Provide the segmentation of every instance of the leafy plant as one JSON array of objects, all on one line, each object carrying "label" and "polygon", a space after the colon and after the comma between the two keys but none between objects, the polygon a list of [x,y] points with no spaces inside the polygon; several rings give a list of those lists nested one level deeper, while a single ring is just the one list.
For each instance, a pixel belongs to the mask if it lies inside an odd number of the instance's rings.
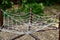
[{"label": "leafy plant", "polygon": [[4,10],[8,8],[12,7],[12,4],[10,0],[1,0],[0,8]]},{"label": "leafy plant", "polygon": [[26,4],[22,6],[21,11],[26,12],[24,13],[29,13],[30,9],[29,11],[30,7],[32,8],[32,12],[36,14],[41,15],[43,13],[43,9],[44,9],[43,3],[38,3],[40,4],[36,3],[31,3],[33,4]]},{"label": "leafy plant", "polygon": [[44,9],[43,3],[39,3],[39,4],[36,3],[31,6],[33,10],[33,13],[41,15],[43,13],[43,9]]}]

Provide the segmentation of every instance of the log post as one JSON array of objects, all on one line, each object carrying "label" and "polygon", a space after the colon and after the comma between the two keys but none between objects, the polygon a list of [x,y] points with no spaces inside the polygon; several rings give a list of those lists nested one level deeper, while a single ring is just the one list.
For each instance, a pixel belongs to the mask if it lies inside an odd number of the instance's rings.
[{"label": "log post", "polygon": [[32,12],[32,8],[30,8],[30,22],[32,25],[32,14],[33,16]]},{"label": "log post", "polygon": [[1,9],[0,10],[0,27],[3,26],[3,17]]},{"label": "log post", "polygon": [[30,29],[32,25],[32,14],[33,16],[32,12],[32,8],[30,8],[30,19],[29,20],[30,24],[28,29],[30,32]]}]

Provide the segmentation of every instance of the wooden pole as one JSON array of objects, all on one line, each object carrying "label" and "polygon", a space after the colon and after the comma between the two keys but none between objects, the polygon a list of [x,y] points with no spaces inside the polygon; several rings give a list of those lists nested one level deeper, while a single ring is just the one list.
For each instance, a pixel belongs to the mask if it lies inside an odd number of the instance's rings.
[{"label": "wooden pole", "polygon": [[30,8],[30,22],[32,25],[32,14],[33,16],[32,12],[32,8]]},{"label": "wooden pole", "polygon": [[29,20],[30,24],[28,29],[29,31],[32,25],[32,8],[30,8],[30,22]]},{"label": "wooden pole", "polygon": [[0,28],[3,24],[3,17],[1,9],[0,10]]}]

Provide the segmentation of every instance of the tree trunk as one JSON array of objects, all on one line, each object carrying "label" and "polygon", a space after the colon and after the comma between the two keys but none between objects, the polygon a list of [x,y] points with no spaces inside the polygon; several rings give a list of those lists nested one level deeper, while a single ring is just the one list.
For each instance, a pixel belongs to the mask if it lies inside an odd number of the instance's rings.
[{"label": "tree trunk", "polygon": [[3,24],[3,17],[1,9],[0,10],[0,26],[4,25]]}]

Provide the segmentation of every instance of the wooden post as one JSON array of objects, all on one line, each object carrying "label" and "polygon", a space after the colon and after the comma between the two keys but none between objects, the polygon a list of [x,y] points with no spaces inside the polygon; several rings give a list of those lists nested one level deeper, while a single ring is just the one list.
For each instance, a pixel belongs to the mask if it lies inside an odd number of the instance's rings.
[{"label": "wooden post", "polygon": [[3,17],[1,9],[0,10],[0,28],[3,24]]},{"label": "wooden post", "polygon": [[32,14],[33,16],[32,12],[32,8],[30,8],[30,22],[32,25]]},{"label": "wooden post", "polygon": [[29,31],[32,25],[32,8],[30,8],[30,17],[29,21],[30,19],[29,23],[30,21],[29,29],[28,29]]}]

